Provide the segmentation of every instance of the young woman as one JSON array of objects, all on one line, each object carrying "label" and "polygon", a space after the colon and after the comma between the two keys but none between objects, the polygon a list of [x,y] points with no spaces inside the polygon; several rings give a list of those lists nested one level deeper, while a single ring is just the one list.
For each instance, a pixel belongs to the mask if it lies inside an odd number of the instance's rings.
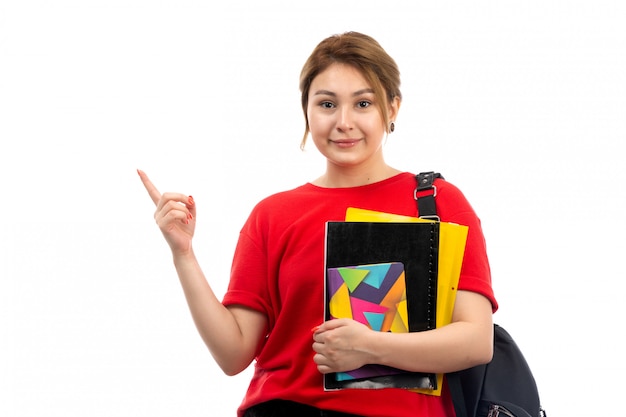
[{"label": "young woman", "polygon": [[367,364],[381,364],[412,371],[445,373],[488,362],[492,355],[492,313],[498,308],[491,286],[489,266],[479,219],[461,192],[449,182],[437,179],[437,211],[442,220],[468,225],[469,233],[452,323],[442,328],[423,332],[402,334],[377,332],[353,320],[340,319],[324,322],[324,239],[326,221],[343,221],[347,206],[411,216],[418,215],[413,197],[415,179],[413,174],[399,171],[386,163],[383,154],[383,141],[394,129],[401,102],[399,71],[394,61],[373,38],[359,33],[350,32],[326,38],[315,49],[303,67],[300,84],[306,126],[302,146],[309,136],[327,161],[325,172],[318,178],[295,189],[271,195],[256,205],[241,230],[233,262],[228,291],[221,300],[214,294],[196,259],[192,245],[195,224],[196,206],[191,196],[175,193],[160,193],[142,171],[139,175],[156,206],[155,218],[172,252],[175,266],[197,329],[216,361],[227,375],[236,375],[255,361],[255,372],[237,416],[340,416],[433,417],[454,416],[454,410],[445,385],[441,396],[425,395],[401,389],[350,389],[327,391],[323,389],[323,374],[352,370]]}]

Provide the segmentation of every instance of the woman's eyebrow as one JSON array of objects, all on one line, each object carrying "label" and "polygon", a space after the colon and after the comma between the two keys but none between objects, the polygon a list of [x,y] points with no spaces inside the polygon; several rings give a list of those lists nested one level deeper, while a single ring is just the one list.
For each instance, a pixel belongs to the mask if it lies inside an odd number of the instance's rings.
[{"label": "woman's eyebrow", "polygon": [[353,96],[357,96],[365,94],[374,94],[374,90],[370,88],[366,88],[357,91],[353,93]]},{"label": "woman's eyebrow", "polygon": [[[357,91],[352,94],[352,96],[357,96],[368,93],[373,94],[374,90],[370,88],[366,88]],[[328,90],[319,90],[314,93],[314,95],[326,95],[334,97],[336,97],[336,93],[333,92]]]},{"label": "woman's eyebrow", "polygon": [[326,90],[319,90],[315,92],[314,95],[326,95],[335,97],[336,95],[334,92]]}]

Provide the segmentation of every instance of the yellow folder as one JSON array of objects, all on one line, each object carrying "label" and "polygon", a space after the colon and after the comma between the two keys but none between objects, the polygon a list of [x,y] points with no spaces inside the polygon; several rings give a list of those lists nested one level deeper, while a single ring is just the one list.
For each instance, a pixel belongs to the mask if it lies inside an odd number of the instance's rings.
[{"label": "yellow folder", "polygon": [[[468,227],[463,225],[447,222],[440,222],[438,273],[436,328],[445,326],[451,322],[458,284],[466,243]],[[377,222],[432,222],[432,220],[356,208],[347,208],[345,221]],[[443,374],[437,374],[437,389],[433,390],[423,389],[415,389],[416,392],[432,395],[441,395],[441,390],[443,383]]]}]

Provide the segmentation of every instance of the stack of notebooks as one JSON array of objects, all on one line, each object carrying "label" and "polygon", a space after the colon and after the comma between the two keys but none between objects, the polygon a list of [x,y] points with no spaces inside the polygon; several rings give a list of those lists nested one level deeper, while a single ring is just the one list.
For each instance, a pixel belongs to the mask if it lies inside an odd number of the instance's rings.
[{"label": "stack of notebooks", "polygon": [[[326,319],[349,318],[356,320],[378,331],[403,333],[429,330],[450,324],[467,235],[467,227],[451,223],[426,220],[354,208],[349,208],[343,222],[327,222],[325,265],[326,274],[325,309]],[[324,375],[324,389],[331,390],[350,388],[404,388],[431,395],[440,395],[443,378],[443,374],[416,373],[379,365],[367,365],[349,372],[333,373]]]}]

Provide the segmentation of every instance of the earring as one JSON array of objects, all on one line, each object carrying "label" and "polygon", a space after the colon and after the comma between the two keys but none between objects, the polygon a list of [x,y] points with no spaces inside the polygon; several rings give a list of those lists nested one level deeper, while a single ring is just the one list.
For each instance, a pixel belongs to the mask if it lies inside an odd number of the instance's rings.
[{"label": "earring", "polygon": [[392,121],[389,126],[389,130],[392,134],[394,132],[395,128],[395,123]]}]

